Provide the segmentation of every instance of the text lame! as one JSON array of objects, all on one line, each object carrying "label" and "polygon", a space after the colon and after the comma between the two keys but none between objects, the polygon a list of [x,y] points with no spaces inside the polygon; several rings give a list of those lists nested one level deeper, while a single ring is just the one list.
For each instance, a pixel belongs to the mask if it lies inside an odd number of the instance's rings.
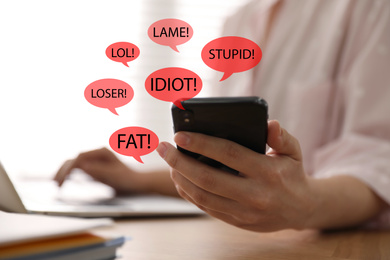
[{"label": "text lame!", "polygon": [[156,33],[156,29],[157,28],[153,27],[153,37],[189,37],[189,27],[176,27],[173,29],[172,27],[168,27],[168,31],[165,27],[162,27],[158,34],[158,30]]}]

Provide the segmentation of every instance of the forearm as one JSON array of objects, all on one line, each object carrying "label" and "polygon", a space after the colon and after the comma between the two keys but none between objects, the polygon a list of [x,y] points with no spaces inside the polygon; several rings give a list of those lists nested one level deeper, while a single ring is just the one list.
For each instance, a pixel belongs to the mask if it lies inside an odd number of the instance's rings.
[{"label": "forearm", "polygon": [[326,179],[319,179],[309,178],[309,184],[314,200],[314,205],[304,228],[313,228],[328,229],[355,226],[361,224],[375,216],[379,213],[386,207],[386,203],[380,198],[363,182],[351,176],[336,176]]}]

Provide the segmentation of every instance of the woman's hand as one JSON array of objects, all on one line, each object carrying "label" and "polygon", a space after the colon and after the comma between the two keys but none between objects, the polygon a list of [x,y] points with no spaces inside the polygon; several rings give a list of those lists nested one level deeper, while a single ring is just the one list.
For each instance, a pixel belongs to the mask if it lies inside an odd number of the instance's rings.
[{"label": "woman's hand", "polygon": [[81,153],[74,159],[66,161],[58,171],[54,178],[58,183],[59,187],[63,184],[67,176],[71,173],[73,169],[77,168],[82,170],[98,181],[108,185],[115,189],[119,193],[141,193],[147,191],[145,179],[144,175],[133,171],[120,161],[111,151],[106,148],[99,149]]},{"label": "woman's hand", "polygon": [[267,143],[271,148],[265,156],[230,141],[195,133],[181,132],[176,134],[175,139],[177,145],[190,151],[198,153],[216,160],[240,172],[239,177],[201,163],[194,159],[183,154],[168,143],[161,143],[157,149],[159,153],[171,167],[171,176],[178,192],[182,197],[190,201],[209,214],[226,222],[245,229],[257,231],[272,231],[287,228],[301,229],[305,227],[305,222],[312,213],[314,203],[302,164],[302,157],[298,141],[285,130],[281,128],[277,121],[269,121]]}]

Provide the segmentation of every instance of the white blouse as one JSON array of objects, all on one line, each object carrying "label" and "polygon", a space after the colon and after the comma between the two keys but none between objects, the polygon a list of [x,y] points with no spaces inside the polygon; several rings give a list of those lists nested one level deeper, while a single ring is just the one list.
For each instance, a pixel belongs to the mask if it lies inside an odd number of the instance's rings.
[{"label": "white blouse", "polygon": [[[242,36],[257,42],[263,51],[263,57],[258,66],[245,72],[233,74],[230,78],[216,84],[214,92],[229,96],[257,95],[266,99],[269,105],[269,117],[280,121],[281,125],[299,140],[303,154],[305,171],[309,175],[322,178],[340,174],[354,176],[367,184],[382,198],[390,204],[390,0],[266,0],[264,1],[252,1],[227,20],[223,36]],[[382,227],[386,222],[390,227],[390,211],[379,216]],[[272,23],[268,25],[270,13],[278,2],[280,4]],[[270,32],[265,43],[265,34],[269,25]]]}]

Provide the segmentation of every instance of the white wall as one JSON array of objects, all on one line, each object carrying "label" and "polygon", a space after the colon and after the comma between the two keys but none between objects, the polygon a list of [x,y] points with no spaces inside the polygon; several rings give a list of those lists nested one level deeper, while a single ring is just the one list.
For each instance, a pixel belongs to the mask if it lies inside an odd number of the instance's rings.
[{"label": "white wall", "polygon": [[[179,66],[192,70],[203,79],[203,89],[201,95],[206,95],[212,70],[203,63],[200,56],[201,49],[209,41],[219,36],[222,23],[225,17],[246,1],[234,0],[212,0],[182,1],[176,0],[134,1],[0,1],[0,159],[10,173],[39,174],[52,175],[63,160],[77,155],[79,152],[104,146],[109,147],[108,140],[113,132],[123,127],[132,126],[142,126],[150,129],[158,135],[160,140],[172,141],[172,124],[170,114],[170,104],[153,98],[145,91],[144,82],[147,76],[156,70],[164,67]],[[135,92],[134,98],[129,104],[117,109],[119,116],[115,116],[107,110],[93,106],[86,101],[83,94],[85,87],[90,83],[101,78],[114,78],[122,80],[130,84]],[[168,47],[158,45],[150,40],[147,35],[147,29],[153,22],[166,18],[178,18],[187,22],[194,28],[194,37],[184,45],[177,46],[181,53],[177,53]],[[135,44],[142,50],[139,58],[129,63],[129,68],[108,59],[105,55],[105,49],[111,44],[120,41],[127,41]],[[137,162],[132,158],[120,156],[126,163],[143,170],[163,165],[162,160],[154,152],[143,157],[144,165]]]}]

